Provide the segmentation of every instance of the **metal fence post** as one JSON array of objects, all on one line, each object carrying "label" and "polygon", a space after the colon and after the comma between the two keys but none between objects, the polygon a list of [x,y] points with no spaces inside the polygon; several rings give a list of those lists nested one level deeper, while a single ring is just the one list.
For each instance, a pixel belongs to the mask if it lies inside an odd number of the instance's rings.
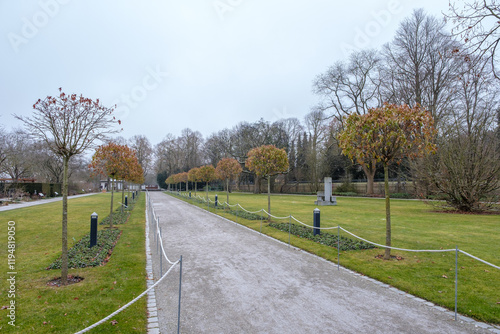
[{"label": "metal fence post", "polygon": [[[160,253],[160,278],[162,275],[162,256],[163,258],[162,254],[163,255],[161,251]],[[160,239],[162,235],[161,228],[160,226],[160,235],[159,233]]]},{"label": "metal fence post", "polygon": [[180,321],[181,303],[181,294],[182,276],[182,265],[183,261],[182,259],[182,255],[181,255],[179,263],[180,263],[180,267],[179,282],[179,292],[178,311],[178,324],[177,333],[179,334],[180,332]]},{"label": "metal fence post", "polygon": [[262,234],[262,222],[263,218],[261,213],[260,218],[260,234]]},{"label": "metal fence post", "polygon": [[340,225],[338,225],[338,243],[337,241],[338,248],[337,246],[338,250],[338,269],[339,271],[340,257]]},{"label": "metal fence post", "polygon": [[455,268],[456,266],[455,275],[455,321],[457,321],[457,306],[458,284],[458,245],[456,245]]},{"label": "metal fence post", "polygon": [[289,241],[288,239],[289,247],[290,247],[291,231],[291,213],[289,216]]}]

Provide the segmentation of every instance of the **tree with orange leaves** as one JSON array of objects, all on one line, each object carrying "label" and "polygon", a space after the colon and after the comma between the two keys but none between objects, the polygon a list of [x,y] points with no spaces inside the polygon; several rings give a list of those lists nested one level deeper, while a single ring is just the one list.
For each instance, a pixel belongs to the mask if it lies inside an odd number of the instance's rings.
[{"label": "tree with orange leaves", "polygon": [[[368,113],[361,115],[354,113],[346,117],[344,130],[339,135],[339,145],[347,156],[354,160],[361,161],[368,159],[373,159],[383,164],[384,168],[386,211],[386,246],[391,247],[391,241],[390,196],[389,192],[388,173],[389,165],[393,163],[400,163],[403,158],[412,158],[437,151],[434,142],[436,132],[434,125],[434,120],[431,113],[417,106],[413,108],[405,105],[384,104],[383,107],[371,109]],[[390,259],[390,248],[385,249],[384,259]]]},{"label": "tree with orange leaves", "polygon": [[238,178],[242,172],[242,168],[240,164],[236,159],[232,158],[224,158],[219,161],[215,170],[217,177],[221,180],[225,181],[226,185],[227,200],[226,201],[229,205],[229,181]]},{"label": "tree with orange leaves", "polygon": [[191,169],[190,169],[188,173],[188,179],[190,182],[194,182],[194,185],[195,195],[196,197],[197,187],[197,183],[199,180],[199,175],[198,177],[199,170],[200,169],[196,167]]},{"label": "tree with orange leaves", "polygon": [[273,145],[264,145],[253,149],[248,152],[248,157],[245,164],[247,168],[255,173],[259,177],[267,178],[268,182],[268,214],[269,212],[268,220],[270,220],[271,209],[270,190],[271,177],[287,172],[289,165],[287,153],[284,149],[277,148]]},{"label": "tree with orange leaves", "polygon": [[[185,190],[188,191],[188,174],[187,172],[183,172],[178,174],[179,182],[184,183],[185,183]],[[182,188],[181,189],[182,191]]]},{"label": "tree with orange leaves", "polygon": [[[110,212],[110,228],[113,228],[113,207],[114,187],[113,183],[117,180],[121,180],[137,178],[137,173],[142,172],[134,164],[134,160],[138,166],[137,160],[133,151],[127,145],[121,145],[111,142],[107,144],[99,146],[93,156],[89,168],[93,170],[93,174],[101,174],[110,177],[112,184]],[[130,172],[129,168],[139,170]]]},{"label": "tree with orange leaves", "polygon": [[206,185],[206,196],[208,202],[208,183],[216,179],[215,168],[211,165],[206,165],[199,168],[198,176],[200,181],[205,181]]}]

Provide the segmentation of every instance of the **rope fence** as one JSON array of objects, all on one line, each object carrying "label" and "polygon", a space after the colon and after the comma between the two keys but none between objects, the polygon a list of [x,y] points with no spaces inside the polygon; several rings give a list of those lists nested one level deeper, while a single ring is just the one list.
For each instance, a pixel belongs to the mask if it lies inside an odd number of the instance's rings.
[{"label": "rope fence", "polygon": [[[238,203],[231,205],[226,202],[222,203],[217,201],[221,206],[237,207],[246,212],[252,214],[263,213],[275,219],[289,219],[289,229],[288,246],[290,246],[291,230],[291,222],[292,218],[296,222],[306,227],[318,230],[332,230],[337,229],[338,242],[337,243],[337,266],[340,271],[340,230],[341,230],[355,238],[372,245],[382,248],[410,252],[425,252],[434,253],[455,252],[455,320],[457,320],[458,290],[458,254],[461,253],[476,260],[494,268],[500,270],[500,267],[461,250],[457,246],[453,249],[408,249],[389,246],[373,242],[356,235],[353,233],[343,228],[339,225],[334,227],[317,227],[306,224],[291,215],[283,217],[278,217],[268,213],[264,208],[256,211],[250,211],[246,209]],[[196,198],[204,202],[211,203],[215,203],[215,202],[197,195]],[[177,194],[192,200],[192,198],[182,193]],[[261,220],[260,232],[262,235],[262,215]],[[238,222],[238,214],[237,217],[236,222]]]},{"label": "rope fence", "polygon": [[[132,300],[128,303],[106,317],[102,319],[82,330],[77,332],[76,334],[80,334],[85,333],[98,326],[104,323],[110,319],[126,309],[137,301],[162,282],[174,268],[176,265],[180,265],[179,299],[178,316],[178,329],[177,333],[179,333],[180,325],[180,298],[181,294],[180,291],[181,287],[182,267],[182,257],[178,260],[174,262],[170,261],[166,255],[161,238],[161,230],[159,229],[158,218],[155,213],[148,193],[146,190],[146,218],[148,218],[148,214],[152,214],[150,216],[156,220],[156,231],[159,236],[157,239],[160,239],[160,243],[162,254],[165,258],[169,264],[171,264],[170,268],[163,275],[160,269],[160,277],[157,282],[156,282]],[[124,206],[124,204],[120,203]],[[160,255],[160,259],[162,258]]]}]

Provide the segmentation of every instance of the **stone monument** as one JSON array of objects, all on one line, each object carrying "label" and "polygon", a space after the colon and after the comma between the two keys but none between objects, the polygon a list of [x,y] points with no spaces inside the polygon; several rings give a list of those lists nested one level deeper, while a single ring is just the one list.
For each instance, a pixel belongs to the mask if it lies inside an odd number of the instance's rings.
[{"label": "stone monument", "polygon": [[315,201],[316,206],[317,205],[337,205],[336,197],[332,195],[332,178],[330,177],[325,177],[324,180],[324,192],[317,192],[317,201]]}]

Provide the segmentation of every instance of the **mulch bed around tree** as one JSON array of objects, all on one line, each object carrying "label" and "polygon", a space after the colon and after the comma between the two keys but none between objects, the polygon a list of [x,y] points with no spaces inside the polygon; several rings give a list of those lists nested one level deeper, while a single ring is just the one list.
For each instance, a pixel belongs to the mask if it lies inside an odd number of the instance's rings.
[{"label": "mulch bed around tree", "polygon": [[[78,276],[76,276],[68,275],[67,282],[68,280],[68,285],[69,285],[81,282],[85,278]],[[61,287],[61,277],[58,277],[51,280],[46,284],[49,286]]]}]

